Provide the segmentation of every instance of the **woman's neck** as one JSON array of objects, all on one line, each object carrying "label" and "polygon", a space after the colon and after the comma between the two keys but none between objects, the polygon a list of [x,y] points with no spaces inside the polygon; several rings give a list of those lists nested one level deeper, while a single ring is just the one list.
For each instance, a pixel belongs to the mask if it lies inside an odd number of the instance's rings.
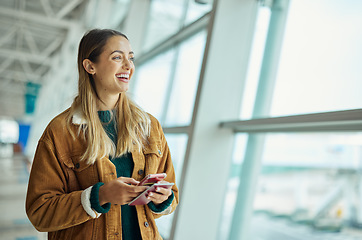
[{"label": "woman's neck", "polygon": [[97,108],[100,112],[101,111],[111,110],[115,108],[117,103],[119,99],[119,95],[117,96],[109,96],[101,98],[97,101]]}]

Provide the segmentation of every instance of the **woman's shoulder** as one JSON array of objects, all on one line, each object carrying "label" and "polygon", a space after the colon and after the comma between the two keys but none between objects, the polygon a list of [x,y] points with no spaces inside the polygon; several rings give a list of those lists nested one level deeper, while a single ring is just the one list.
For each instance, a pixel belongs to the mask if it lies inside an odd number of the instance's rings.
[{"label": "woman's shoulder", "polygon": [[147,112],[148,117],[149,116],[151,123],[151,124],[155,124],[159,123],[158,119],[151,114]]},{"label": "woman's shoulder", "polygon": [[162,127],[161,126],[161,125],[157,118],[152,115],[153,114],[147,113],[149,117],[150,120],[151,130],[157,128],[157,129]]},{"label": "woman's shoulder", "polygon": [[157,118],[153,116],[154,115],[148,113],[150,120],[150,138],[162,138],[164,134],[163,129],[160,123]]},{"label": "woman's shoulder", "polygon": [[67,109],[53,118],[48,125],[48,127],[54,128],[58,129],[56,128],[62,127],[66,125],[67,119],[70,113],[70,108]]}]

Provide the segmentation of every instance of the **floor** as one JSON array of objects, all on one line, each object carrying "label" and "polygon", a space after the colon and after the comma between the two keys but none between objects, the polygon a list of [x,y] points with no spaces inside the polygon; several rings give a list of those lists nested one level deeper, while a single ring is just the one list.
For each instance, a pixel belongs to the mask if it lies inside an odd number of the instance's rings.
[{"label": "floor", "polygon": [[0,235],[0,240],[41,240],[46,239],[46,234],[37,232],[28,219],[25,212],[25,198],[29,174],[27,168],[27,161],[21,154],[16,154],[12,157],[0,157]]}]

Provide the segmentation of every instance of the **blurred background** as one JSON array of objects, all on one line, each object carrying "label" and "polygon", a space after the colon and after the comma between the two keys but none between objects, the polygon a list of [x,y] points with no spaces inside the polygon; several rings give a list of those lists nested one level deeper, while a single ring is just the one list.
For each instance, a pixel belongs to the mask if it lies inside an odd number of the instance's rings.
[{"label": "blurred background", "polygon": [[45,235],[36,231],[26,217],[24,206],[28,177],[37,142],[50,120],[70,106],[77,92],[77,77],[76,60],[79,41],[86,31],[93,28],[112,28],[124,32],[129,38],[135,53],[136,71],[128,94],[143,108],[158,118],[162,125],[171,150],[181,197],[179,206],[176,212],[157,221],[163,239],[320,240],[351,240],[362,238],[362,1],[358,0],[81,0],[0,0],[0,213],[0,239],[19,240],[45,239]]}]

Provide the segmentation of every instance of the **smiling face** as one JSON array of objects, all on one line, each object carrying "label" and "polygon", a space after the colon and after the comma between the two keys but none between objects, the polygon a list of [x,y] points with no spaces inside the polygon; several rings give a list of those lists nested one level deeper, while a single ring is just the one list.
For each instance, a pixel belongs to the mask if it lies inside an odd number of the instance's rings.
[{"label": "smiling face", "polygon": [[88,73],[92,74],[94,81],[97,94],[101,101],[106,101],[111,98],[117,98],[121,92],[126,92],[129,87],[129,83],[134,71],[134,65],[133,61],[134,57],[134,53],[132,52],[130,44],[128,40],[122,36],[114,36],[109,38],[96,62],[93,62],[86,58],[83,62],[83,66]]}]

